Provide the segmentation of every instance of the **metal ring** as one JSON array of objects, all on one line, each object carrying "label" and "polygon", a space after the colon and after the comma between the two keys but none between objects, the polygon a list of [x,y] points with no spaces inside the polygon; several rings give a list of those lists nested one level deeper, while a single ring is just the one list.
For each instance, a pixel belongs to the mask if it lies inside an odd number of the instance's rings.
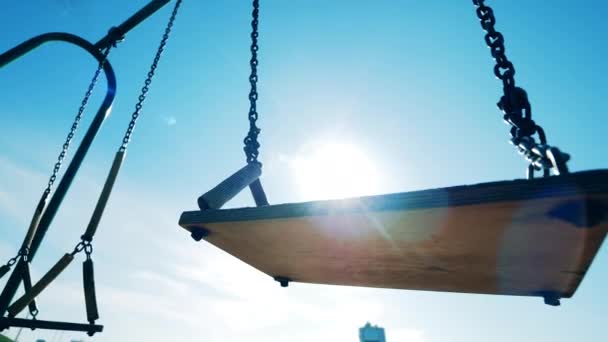
[{"label": "metal ring", "polygon": [[16,263],[17,259],[18,258],[14,257],[10,259],[9,260],[7,263],[8,266],[10,267],[14,265]]},{"label": "metal ring", "polygon": [[[501,63],[497,63],[494,67],[494,74],[500,79],[510,78],[514,76],[515,74],[515,70],[513,65],[510,61],[506,60]],[[503,71],[501,73],[501,70],[505,70]]]},{"label": "metal ring", "polygon": [[[504,37],[500,32],[496,31],[492,31],[487,33],[484,37],[486,44],[490,47],[494,46],[495,45],[500,45],[504,44]],[[502,46],[503,48],[504,50],[504,46]]]},{"label": "metal ring", "polygon": [[90,255],[93,251],[93,247],[91,243],[90,242],[86,242],[85,244],[84,242],[84,252],[88,255]]}]

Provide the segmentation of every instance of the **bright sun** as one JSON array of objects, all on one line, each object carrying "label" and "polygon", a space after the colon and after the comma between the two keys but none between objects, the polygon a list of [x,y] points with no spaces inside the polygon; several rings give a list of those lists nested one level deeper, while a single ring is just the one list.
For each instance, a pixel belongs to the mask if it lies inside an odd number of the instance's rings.
[{"label": "bright sun", "polygon": [[299,156],[292,160],[292,164],[297,184],[301,194],[305,200],[313,200],[342,198],[373,194],[379,192],[379,177],[374,163],[367,156],[365,152],[353,145],[342,143],[323,143],[313,145]]}]

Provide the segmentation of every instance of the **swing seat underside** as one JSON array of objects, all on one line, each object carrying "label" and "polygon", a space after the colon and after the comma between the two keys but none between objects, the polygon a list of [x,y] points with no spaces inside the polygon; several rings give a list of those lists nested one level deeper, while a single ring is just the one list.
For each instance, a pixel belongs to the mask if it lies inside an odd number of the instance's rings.
[{"label": "swing seat underside", "polygon": [[206,234],[203,239],[271,276],[298,282],[401,289],[547,297],[554,298],[571,297],[578,287],[608,232],[608,170],[595,170],[537,179],[506,181],[357,198],[275,205],[261,207],[183,212],[179,225],[192,232]]}]

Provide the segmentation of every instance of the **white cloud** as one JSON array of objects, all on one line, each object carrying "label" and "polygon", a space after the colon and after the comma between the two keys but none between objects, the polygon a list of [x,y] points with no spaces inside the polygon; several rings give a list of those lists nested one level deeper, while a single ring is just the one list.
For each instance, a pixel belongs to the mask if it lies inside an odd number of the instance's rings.
[{"label": "white cloud", "polygon": [[[3,181],[0,184],[0,211],[3,215],[7,215],[19,222],[27,223],[27,215],[32,215],[37,200],[36,196],[41,196],[46,177],[42,174],[23,167],[7,159],[0,157],[0,177]],[[28,202],[32,204],[28,206],[23,205]]]},{"label": "white cloud", "polygon": [[164,123],[168,126],[172,126],[176,124],[177,122],[176,117],[172,116],[163,116],[162,119]]}]

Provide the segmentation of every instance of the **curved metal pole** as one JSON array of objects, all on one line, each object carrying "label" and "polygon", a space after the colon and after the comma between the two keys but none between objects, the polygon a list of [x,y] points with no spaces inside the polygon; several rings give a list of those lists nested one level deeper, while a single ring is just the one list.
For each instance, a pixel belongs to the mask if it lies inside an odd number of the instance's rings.
[{"label": "curved metal pole", "polygon": [[[38,228],[32,240],[30,249],[29,260],[33,259],[49,227],[79,168],[102,124],[110,113],[116,90],[116,77],[109,61],[105,61],[103,69],[107,82],[106,96],[103,101],[78,148],[69,164],[40,220]],[[0,55],[0,68],[28,53],[45,43],[56,41],[69,43],[80,47],[88,52],[99,62],[103,61],[103,55],[93,44],[78,36],[67,33],[46,33],[28,40]],[[19,260],[0,297],[0,317],[4,316],[7,307],[14,296],[20,282],[21,274],[18,270],[22,267]]]}]

